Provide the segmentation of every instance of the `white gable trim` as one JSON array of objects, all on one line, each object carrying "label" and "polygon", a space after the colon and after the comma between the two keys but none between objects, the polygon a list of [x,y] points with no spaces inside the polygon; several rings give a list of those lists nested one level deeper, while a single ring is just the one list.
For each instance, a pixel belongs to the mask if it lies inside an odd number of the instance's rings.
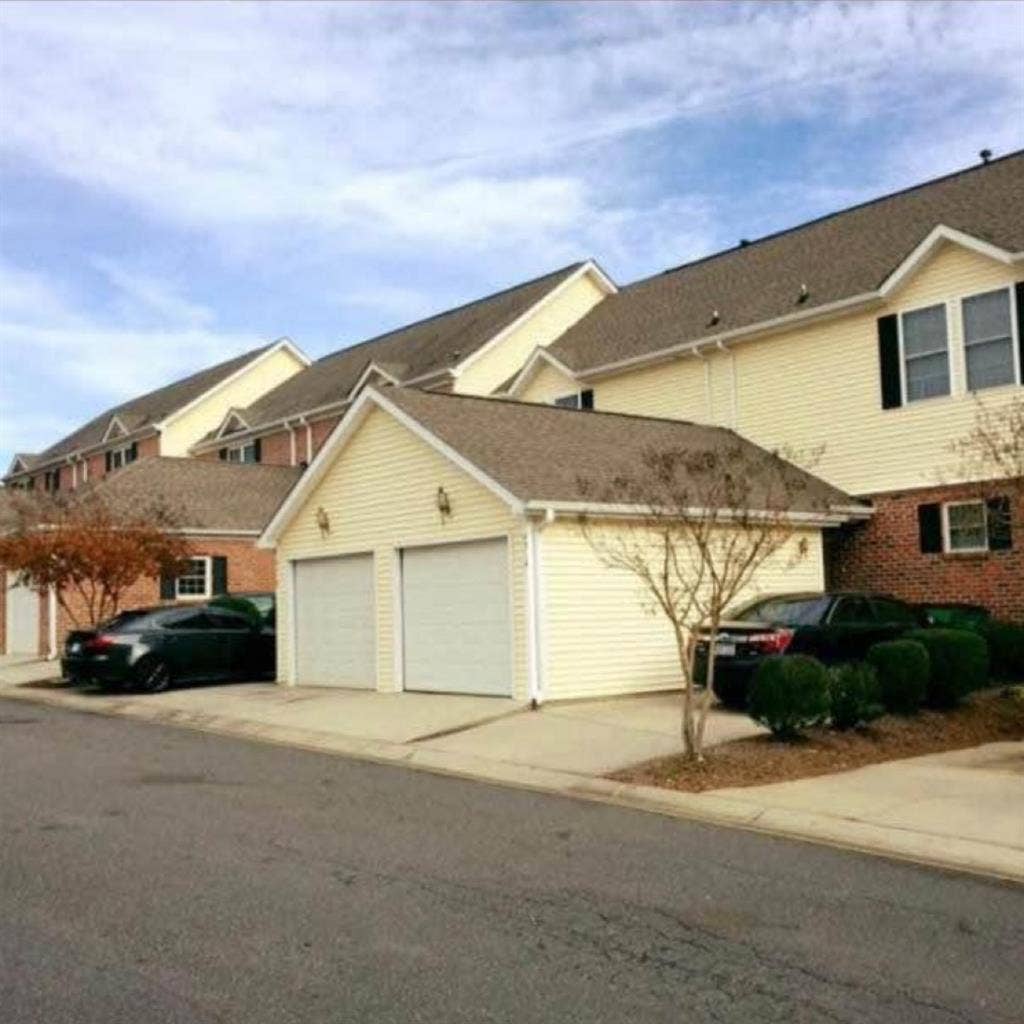
[{"label": "white gable trim", "polygon": [[24,461],[21,457],[16,455],[12,460],[6,474],[4,475],[9,476],[23,472],[28,472],[30,467]]},{"label": "white gable trim", "polygon": [[[232,408],[226,414],[215,436],[219,439],[231,434],[235,434],[242,433],[251,429],[239,409]],[[233,430],[229,429],[233,422],[240,424],[240,430]]]},{"label": "white gable trim", "polygon": [[349,392],[346,401],[353,401],[363,389],[372,374],[376,374],[385,379],[392,385],[397,385],[400,383],[399,379],[379,366],[375,363],[371,361],[366,367]]},{"label": "white gable trim", "polygon": [[100,443],[104,444],[111,440],[115,436],[114,431],[116,427],[118,432],[117,437],[127,436],[128,432],[118,415],[114,414],[110,420]]},{"label": "white gable trim", "polygon": [[161,431],[191,411],[211,396],[221,391],[239,379],[255,367],[268,360],[281,351],[287,351],[305,367],[311,366],[311,360],[289,338],[281,338],[270,347],[185,405],[175,410],[163,420],[155,424],[155,428]]},{"label": "white gable trim", "polygon": [[517,397],[533,379],[542,368],[542,364],[546,363],[567,377],[570,383],[581,384],[580,380],[572,370],[559,360],[544,346],[538,346],[531,355],[520,371],[507,391],[508,397]]},{"label": "white gable trim", "polygon": [[666,361],[681,355],[697,352],[706,347],[720,346],[726,343],[750,339],[838,315],[869,308],[880,303],[913,273],[920,269],[941,242],[946,241],[959,245],[1008,265],[1024,262],[1024,252],[1011,252],[947,226],[939,225],[913,250],[876,290],[858,294],[826,304],[671,346],[641,355],[578,370],[575,375],[583,381],[618,373],[624,370]]},{"label": "white gable trim", "polygon": [[523,503],[475,465],[371,386],[362,392],[330,435],[299,481],[279,508],[257,541],[259,548],[274,548],[284,530],[307,498],[326,476],[338,455],[374,408],[381,408],[428,445],[508,505],[518,514],[525,508]]},{"label": "white gable trim", "polygon": [[540,299],[483,345],[468,356],[452,369],[453,376],[457,377],[531,318],[583,276],[589,276],[605,295],[614,294],[618,289],[614,283],[593,260],[587,260],[575,271],[546,293]]}]

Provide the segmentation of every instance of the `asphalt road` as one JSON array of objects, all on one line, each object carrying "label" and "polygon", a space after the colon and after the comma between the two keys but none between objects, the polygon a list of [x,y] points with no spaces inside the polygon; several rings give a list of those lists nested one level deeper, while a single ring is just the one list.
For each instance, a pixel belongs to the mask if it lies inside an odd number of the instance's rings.
[{"label": "asphalt road", "polygon": [[141,723],[52,710],[0,699],[0,1016],[6,1024],[217,1022],[615,1022],[972,1022],[1024,1020],[1024,889],[833,850],[586,803]]}]

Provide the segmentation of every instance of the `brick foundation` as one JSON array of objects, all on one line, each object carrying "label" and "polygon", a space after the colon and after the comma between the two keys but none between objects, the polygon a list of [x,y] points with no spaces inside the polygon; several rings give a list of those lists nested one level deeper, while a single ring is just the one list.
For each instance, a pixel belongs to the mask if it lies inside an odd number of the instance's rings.
[{"label": "brick foundation", "polygon": [[826,542],[829,588],[873,591],[891,594],[908,601],[964,602],[983,605],[998,617],[1024,623],[1024,508],[1016,509],[1012,549],[981,554],[921,553],[919,539],[918,506],[927,503],[986,498],[1000,492],[998,483],[935,487],[869,496],[876,510],[871,521],[829,532]]}]

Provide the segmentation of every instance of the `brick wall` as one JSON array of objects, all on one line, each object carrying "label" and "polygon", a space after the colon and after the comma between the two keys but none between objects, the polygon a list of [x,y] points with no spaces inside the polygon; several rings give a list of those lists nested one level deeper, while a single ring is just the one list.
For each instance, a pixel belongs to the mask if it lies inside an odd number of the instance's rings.
[{"label": "brick wall", "polygon": [[282,430],[265,436],[261,440],[261,462],[270,465],[288,466],[292,465],[292,450],[291,433],[287,430]]},{"label": "brick wall", "polygon": [[870,522],[827,532],[828,579],[830,588],[887,592],[908,601],[966,602],[983,605],[1000,617],[1024,623],[1024,508],[1016,510],[1012,549],[981,554],[921,553],[919,540],[918,505],[929,503],[984,498],[1000,493],[998,484],[931,487],[870,496],[876,510]]},{"label": "brick wall", "polygon": [[312,423],[313,454],[314,458],[340,420],[340,416],[335,415]]}]

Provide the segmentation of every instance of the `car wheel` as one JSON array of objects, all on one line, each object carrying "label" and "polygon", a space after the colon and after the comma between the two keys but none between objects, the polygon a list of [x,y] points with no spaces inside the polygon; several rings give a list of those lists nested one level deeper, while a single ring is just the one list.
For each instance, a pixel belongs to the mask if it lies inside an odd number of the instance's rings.
[{"label": "car wheel", "polygon": [[145,658],[135,667],[135,677],[138,688],[145,693],[157,693],[165,691],[171,686],[172,678],[170,670],[166,663],[156,658]]}]

